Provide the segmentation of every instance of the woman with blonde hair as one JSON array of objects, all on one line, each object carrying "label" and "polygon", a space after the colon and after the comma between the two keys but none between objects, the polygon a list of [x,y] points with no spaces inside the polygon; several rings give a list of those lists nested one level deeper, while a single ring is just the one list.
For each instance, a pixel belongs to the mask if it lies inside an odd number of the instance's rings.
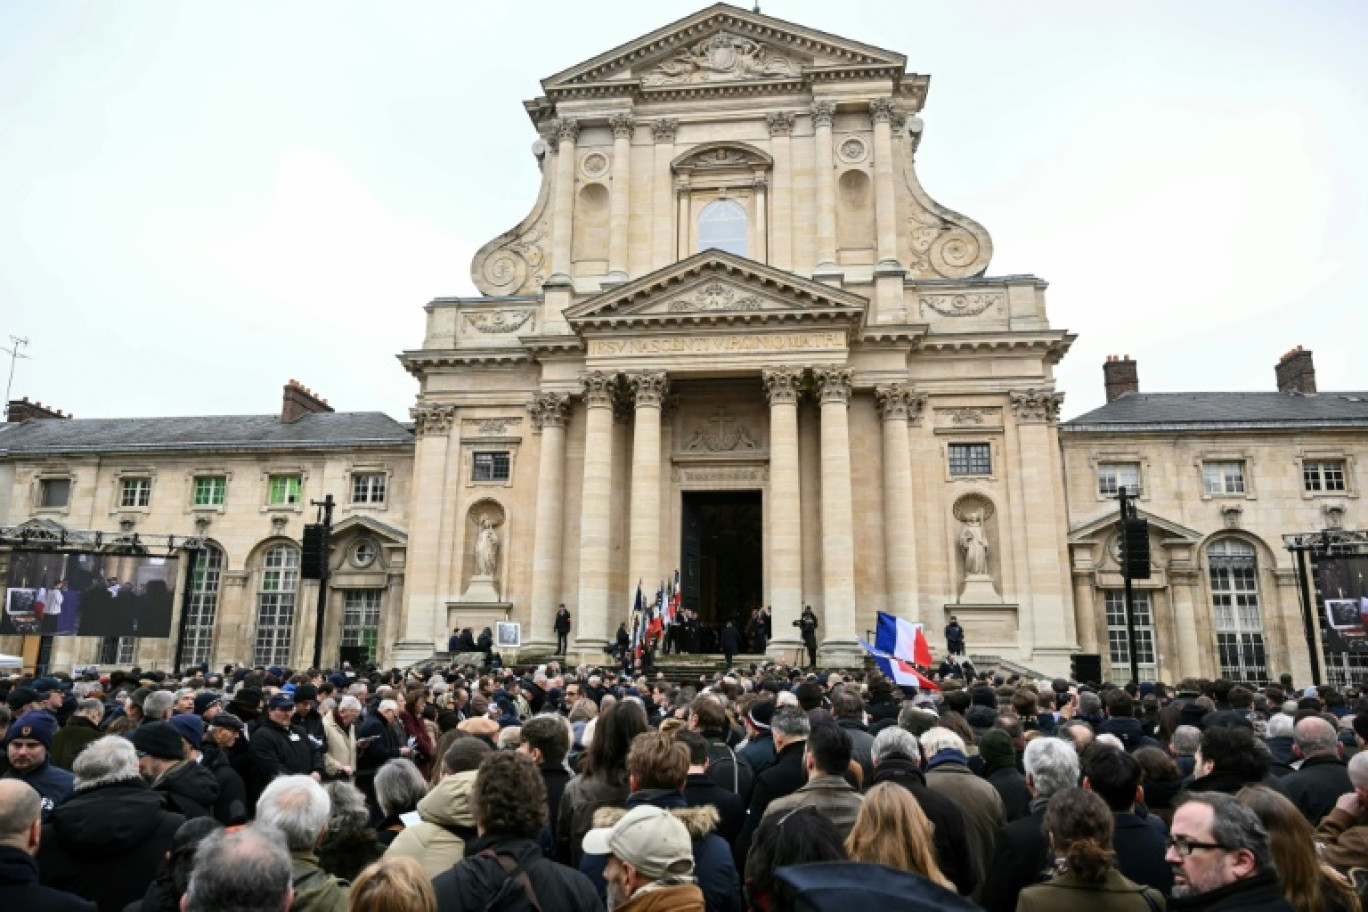
[{"label": "woman with blonde hair", "polygon": [[953,892],[957,888],[941,871],[935,859],[932,826],[914,797],[908,790],[893,782],[875,784],[866,794],[854,825],[845,843],[845,850],[850,860],[884,865],[918,874]]},{"label": "woman with blonde hair", "polygon": [[363,870],[350,887],[348,906],[348,912],[437,912],[437,903],[430,879],[420,864],[411,858],[386,856]]},{"label": "woman with blonde hair", "polygon": [[1360,912],[1361,905],[1349,882],[1336,871],[1318,859],[1313,829],[1301,812],[1284,796],[1265,786],[1245,786],[1236,795],[1237,800],[1254,812],[1268,832],[1271,852],[1282,886],[1284,898],[1299,912]]}]

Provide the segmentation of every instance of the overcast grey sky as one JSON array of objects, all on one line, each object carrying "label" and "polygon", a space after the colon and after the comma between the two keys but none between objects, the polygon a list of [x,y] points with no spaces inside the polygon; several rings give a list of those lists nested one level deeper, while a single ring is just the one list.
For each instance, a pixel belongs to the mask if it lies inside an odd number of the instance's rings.
[{"label": "overcast grey sky", "polygon": [[[91,3],[0,2],[0,335],[29,338],[13,391],[87,417],[274,412],[284,381],[295,377],[344,410],[381,410],[405,420],[417,388],[393,356],[422,343],[424,303],[437,296],[473,293],[468,261],[481,244],[517,223],[533,205],[539,176],[529,148],[536,136],[521,107],[542,78],[704,7],[684,2],[155,2]],[[1051,323],[1080,335],[1058,374],[1068,416],[1101,404],[1101,363],[1109,352],[1138,358],[1143,390],[1271,390],[1275,360],[1296,343],[1314,349],[1321,389],[1368,389],[1360,341],[1368,327],[1368,63],[1368,4],[1357,2],[948,2],[763,2],[764,13],[907,54],[909,70],[932,75],[918,174],[936,200],[985,224],[996,244],[990,274],[1032,273],[1048,280]]]}]

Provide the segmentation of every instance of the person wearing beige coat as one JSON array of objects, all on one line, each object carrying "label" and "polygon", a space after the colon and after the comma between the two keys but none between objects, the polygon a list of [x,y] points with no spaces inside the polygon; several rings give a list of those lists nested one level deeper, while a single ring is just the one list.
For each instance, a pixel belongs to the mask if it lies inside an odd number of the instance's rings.
[{"label": "person wearing beige coat", "polygon": [[331,780],[339,779],[352,781],[357,769],[357,747],[355,723],[361,712],[360,702],[354,696],[345,696],[334,711],[323,716],[323,728],[325,739],[324,767],[327,778]]},{"label": "person wearing beige coat", "polygon": [[408,857],[420,862],[429,878],[435,878],[463,860],[466,843],[476,837],[476,824],[470,800],[481,761],[491,752],[487,744],[478,738],[462,738],[453,743],[441,761],[445,775],[416,806],[421,822],[407,827],[397,835],[385,856]]}]

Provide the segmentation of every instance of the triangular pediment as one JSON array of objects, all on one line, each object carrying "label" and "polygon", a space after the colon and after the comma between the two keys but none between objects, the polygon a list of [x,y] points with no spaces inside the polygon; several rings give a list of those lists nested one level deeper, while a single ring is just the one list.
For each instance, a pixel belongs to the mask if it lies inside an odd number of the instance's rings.
[{"label": "triangular pediment", "polygon": [[334,538],[340,538],[352,533],[369,533],[386,542],[399,545],[407,545],[407,532],[368,516],[352,515],[332,526],[331,533]]},{"label": "triangular pediment", "polygon": [[894,68],[901,74],[907,62],[903,55],[723,3],[719,3],[549,77],[541,82],[546,91],[592,84],[629,82],[648,87],[693,86],[742,81],[797,80],[809,69],[861,67]]},{"label": "triangular pediment", "polygon": [[[1136,516],[1149,521],[1151,534],[1161,539],[1173,539],[1199,543],[1204,536],[1200,532],[1143,510],[1137,509]],[[1098,539],[1115,532],[1119,517],[1116,510],[1110,510],[1100,516],[1070,530],[1068,540],[1072,545]]]},{"label": "triangular pediment", "polygon": [[565,319],[578,330],[626,324],[817,322],[856,325],[863,319],[868,301],[861,296],[718,250],[707,250],[565,309]]}]

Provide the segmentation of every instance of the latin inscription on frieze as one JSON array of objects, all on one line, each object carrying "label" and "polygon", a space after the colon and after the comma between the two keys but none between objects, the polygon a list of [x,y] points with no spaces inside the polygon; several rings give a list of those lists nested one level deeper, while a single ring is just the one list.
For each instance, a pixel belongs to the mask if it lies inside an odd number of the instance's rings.
[{"label": "latin inscription on frieze", "polygon": [[845,332],[836,331],[815,331],[806,333],[730,335],[699,338],[678,336],[655,338],[609,339],[590,340],[588,350],[589,357],[640,356],[679,354],[705,355],[711,354],[804,352],[822,350],[844,350],[846,346]]}]

